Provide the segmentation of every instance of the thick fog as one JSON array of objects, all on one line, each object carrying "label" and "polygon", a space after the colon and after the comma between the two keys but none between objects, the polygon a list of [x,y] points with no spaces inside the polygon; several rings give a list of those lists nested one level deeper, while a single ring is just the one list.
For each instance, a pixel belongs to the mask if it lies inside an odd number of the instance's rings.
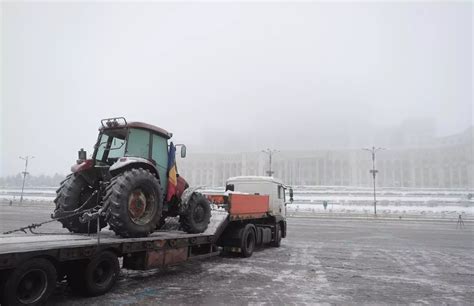
[{"label": "thick fog", "polygon": [[354,147],[369,144],[370,136],[409,120],[432,121],[439,136],[457,133],[472,125],[472,68],[472,6],[471,2],[445,3],[310,3],[262,4],[150,3],[146,4],[28,3],[2,2],[1,33],[0,176],[20,173],[24,162],[17,156],[34,155],[29,172],[36,174],[67,173],[82,146],[91,154],[101,117],[124,116],[129,120],[149,122],[173,132],[175,141],[188,144],[188,153],[257,151],[268,147],[283,150],[309,150],[331,147]]}]

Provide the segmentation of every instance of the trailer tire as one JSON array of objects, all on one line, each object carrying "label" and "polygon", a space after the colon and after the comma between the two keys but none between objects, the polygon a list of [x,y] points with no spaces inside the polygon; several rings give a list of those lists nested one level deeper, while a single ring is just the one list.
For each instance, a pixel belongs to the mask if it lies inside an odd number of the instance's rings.
[{"label": "trailer tire", "polygon": [[41,305],[45,303],[56,287],[57,272],[55,267],[49,260],[41,258],[34,258],[25,262],[14,270],[12,272],[7,278],[3,286],[2,294],[3,296],[2,305]]},{"label": "trailer tire", "polygon": [[[94,191],[94,188],[88,184],[82,176],[78,174],[69,174],[61,184],[56,193],[56,197],[54,201],[56,204],[55,213],[62,213],[75,210],[81,206],[91,196]],[[81,223],[79,219],[81,215],[76,215],[71,217],[58,220],[62,223],[63,227],[74,233],[97,233],[97,220],[91,220],[90,225],[87,223]],[[97,203],[97,195],[94,195],[83,209],[88,209],[94,207]],[[104,217],[100,217],[100,228],[103,228],[107,226]]]},{"label": "trailer tire", "polygon": [[282,234],[282,230],[280,224],[281,223],[276,223],[275,228],[275,235],[276,235],[275,239],[269,244],[273,247],[279,247],[281,246]]},{"label": "trailer tire", "polygon": [[255,248],[256,240],[256,229],[254,225],[252,224],[248,224],[242,229],[241,236],[241,244],[240,242],[241,253],[242,257],[251,257]]},{"label": "trailer tire", "polygon": [[207,228],[210,221],[211,215],[211,211],[210,204],[206,197],[200,193],[194,193],[191,197],[183,214],[180,215],[179,221],[181,226],[185,232],[190,233],[200,233],[204,232]]},{"label": "trailer tire", "polygon": [[160,221],[162,213],[163,198],[160,183],[154,174],[149,171],[142,168],[133,168],[135,169],[126,170],[112,179],[105,196],[104,201],[104,206],[108,206],[108,211],[107,220],[111,229],[118,235],[126,238],[131,237],[144,237],[155,231]]},{"label": "trailer tire", "polygon": [[90,296],[96,296],[101,295],[109,291],[115,283],[120,273],[120,265],[117,257],[112,251],[104,251],[87,263],[79,263],[68,273],[68,280],[69,284],[74,291],[83,295]]}]

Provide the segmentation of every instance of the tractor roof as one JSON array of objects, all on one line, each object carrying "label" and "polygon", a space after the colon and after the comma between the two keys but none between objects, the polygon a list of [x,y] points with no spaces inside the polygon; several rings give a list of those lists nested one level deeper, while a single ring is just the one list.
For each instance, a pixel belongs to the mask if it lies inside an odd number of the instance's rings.
[{"label": "tractor roof", "polygon": [[167,131],[166,130],[156,126],[149,124],[141,122],[131,122],[127,124],[128,127],[133,128],[138,128],[152,131],[153,132],[159,134],[164,137],[168,139],[172,137],[172,133]]},{"label": "tractor roof", "polygon": [[172,133],[167,131],[166,130],[156,126],[149,124],[141,122],[125,122],[123,123],[115,124],[108,126],[103,126],[102,125],[101,130],[109,129],[124,128],[126,127],[131,128],[137,128],[147,130],[160,135],[161,136],[167,139],[171,138],[172,137]]}]

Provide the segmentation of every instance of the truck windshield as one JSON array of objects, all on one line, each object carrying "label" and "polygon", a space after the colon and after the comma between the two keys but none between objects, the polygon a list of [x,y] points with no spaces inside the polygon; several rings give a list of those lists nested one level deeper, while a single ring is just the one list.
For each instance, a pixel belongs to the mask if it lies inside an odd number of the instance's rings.
[{"label": "truck windshield", "polygon": [[95,155],[95,160],[103,162],[110,164],[114,162],[119,158],[124,156],[126,144],[126,137],[127,133],[126,129],[113,129],[111,130],[106,130],[101,133],[97,143],[95,147],[96,152]]}]

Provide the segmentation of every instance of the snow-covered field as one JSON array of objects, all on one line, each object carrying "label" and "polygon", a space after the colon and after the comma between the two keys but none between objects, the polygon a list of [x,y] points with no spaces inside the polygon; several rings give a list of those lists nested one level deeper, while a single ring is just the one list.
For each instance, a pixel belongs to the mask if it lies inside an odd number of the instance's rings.
[{"label": "snow-covered field", "polygon": [[[382,188],[377,191],[377,213],[380,215],[428,217],[456,217],[460,214],[469,218],[474,218],[474,191],[457,189],[424,189],[396,188]],[[371,188],[327,186],[299,186],[294,188],[294,202],[287,205],[287,211],[289,215],[342,215],[346,214],[355,215],[373,215],[373,194]],[[54,200],[56,188],[44,187],[42,188],[27,188],[24,192],[24,204],[32,204],[42,202],[50,202]],[[21,189],[5,188],[0,188],[0,201],[4,203],[19,202]],[[204,188],[208,191],[224,191],[220,188]],[[323,202],[328,202],[325,209]]]}]

